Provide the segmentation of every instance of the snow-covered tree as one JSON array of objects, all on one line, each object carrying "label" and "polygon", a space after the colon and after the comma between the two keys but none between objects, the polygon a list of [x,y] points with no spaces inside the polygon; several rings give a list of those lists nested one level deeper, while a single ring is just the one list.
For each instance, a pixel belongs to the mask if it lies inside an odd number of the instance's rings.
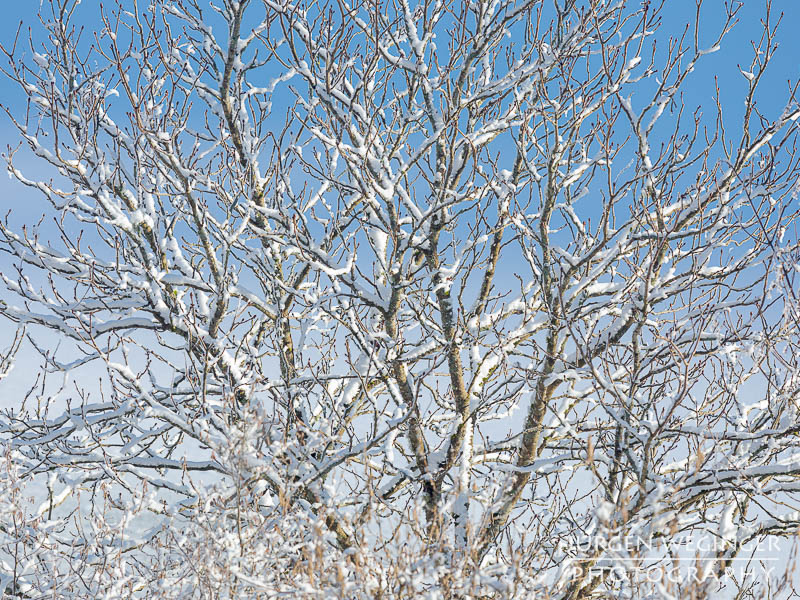
[{"label": "snow-covered tree", "polygon": [[[800,525],[799,317],[797,98],[793,84],[760,106],[762,80],[776,51],[778,20],[767,5],[739,84],[720,89],[698,111],[683,97],[696,69],[724,46],[741,5],[697,2],[694,21],[678,32],[660,27],[666,3],[618,0],[392,0],[121,0],[113,7],[49,0],[29,43],[6,44],[4,71],[29,102],[5,108],[21,137],[4,155],[11,176],[49,200],[46,218],[35,224],[0,223],[3,289],[0,314],[20,328],[0,367],[6,374],[19,348],[38,349],[42,364],[31,376],[32,391],[0,415],[0,587],[12,598],[715,598],[725,569],[760,555],[747,545],[792,536]],[[781,597],[780,577],[727,581],[745,597]],[[652,577],[682,563],[682,578]],[[715,540],[687,555],[685,541]]]}]

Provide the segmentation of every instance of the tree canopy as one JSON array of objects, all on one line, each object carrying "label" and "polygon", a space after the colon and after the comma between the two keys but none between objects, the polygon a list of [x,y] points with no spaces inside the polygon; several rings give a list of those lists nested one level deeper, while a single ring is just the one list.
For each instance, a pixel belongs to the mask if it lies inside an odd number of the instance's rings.
[{"label": "tree canopy", "polygon": [[[23,344],[39,350],[43,373],[30,375],[36,389],[0,415],[0,590],[24,598],[715,598],[726,570],[748,557],[748,544],[793,536],[800,525],[800,421],[798,417],[798,176],[796,83],[761,105],[764,75],[777,50],[779,19],[769,4],[753,30],[752,63],[739,65],[743,91],[733,112],[725,86],[699,108],[684,99],[696,68],[722,49],[742,7],[737,2],[698,7],[686,29],[664,30],[666,3],[599,0],[478,0],[411,3],[407,0],[122,0],[101,6],[94,29],[80,20],[87,3],[49,0],[30,39],[6,44],[4,72],[29,101],[23,110],[3,104],[20,137],[4,154],[11,176],[47,199],[47,217],[38,223],[0,222],[0,314],[19,328],[0,370],[6,374]],[[782,597],[789,578],[725,581],[747,597]],[[702,539],[715,542],[687,555],[681,541]],[[680,560],[686,560],[679,578],[658,577]]]}]

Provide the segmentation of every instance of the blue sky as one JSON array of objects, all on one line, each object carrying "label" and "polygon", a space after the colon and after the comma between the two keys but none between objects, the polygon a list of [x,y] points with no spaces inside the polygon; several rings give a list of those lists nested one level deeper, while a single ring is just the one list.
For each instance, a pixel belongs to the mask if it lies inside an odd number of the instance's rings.
[{"label": "blue sky", "polygon": [[[693,83],[699,93],[696,99],[700,103],[711,99],[701,91],[709,91],[714,76],[719,76],[720,86],[731,92],[731,97],[738,97],[746,87],[746,81],[738,71],[737,65],[746,66],[752,57],[751,40],[758,37],[761,31],[760,21],[765,11],[766,0],[745,0],[739,14],[739,23],[728,36],[721,52],[710,56],[698,67]],[[783,20],[779,34],[781,48],[771,67],[764,91],[769,88],[775,92],[773,98],[778,102],[785,89],[787,80],[800,77],[800,35],[796,34],[800,26],[800,3],[796,0],[772,0],[772,22],[783,13]],[[37,14],[40,9],[48,16],[48,0],[12,0],[4,3],[0,24],[0,41],[5,45],[11,44],[21,23],[20,44],[27,49],[28,30],[33,29],[34,38],[43,34]],[[679,34],[688,23],[693,22],[696,8],[694,0],[667,0],[663,16],[662,33]],[[88,38],[99,21],[99,12],[93,8],[104,4],[111,9],[111,3],[94,0],[83,0],[77,10],[77,22],[85,25]],[[712,37],[724,12],[725,0],[705,0],[701,13],[705,29]],[[20,91],[5,78],[0,78],[0,104],[21,107],[24,101]],[[6,143],[14,140],[7,119],[3,119],[0,128]],[[132,0],[122,0],[122,4],[134,5]],[[635,0],[628,2],[633,6],[640,4]],[[769,102],[765,96],[761,102]],[[140,7],[146,3],[139,1]]]},{"label": "blue sky", "polygon": [[[688,112],[699,106],[709,118],[714,114],[715,78],[723,91],[725,119],[730,132],[738,132],[748,82],[739,69],[748,70],[753,54],[751,41],[761,35],[766,3],[762,0],[746,0],[739,13],[739,22],[726,39],[720,51],[705,57],[699,64],[683,92]],[[800,0],[773,0],[772,23],[784,14],[778,37],[780,47],[764,79],[758,101],[760,109],[769,117],[775,118],[783,108],[788,82],[800,77],[800,36],[796,34],[800,21]],[[29,30],[35,39],[43,39],[44,31],[37,14],[41,7],[46,19],[49,13],[48,0],[17,0],[3,3],[3,17],[0,21],[0,42],[8,48],[19,29],[18,52],[27,58],[32,55],[28,40]],[[10,212],[10,221],[17,226],[35,223],[48,212],[49,205],[37,193],[6,177],[0,177],[0,216]],[[688,24],[694,22],[696,6],[693,0],[668,0],[662,15],[664,21],[659,35],[664,49],[669,35],[679,36]],[[701,48],[712,44],[724,16],[724,0],[706,0],[701,12],[703,25],[699,41]],[[77,10],[75,22],[85,26],[84,40],[90,40],[100,24],[99,7],[103,4],[97,0],[84,0]],[[25,99],[18,86],[4,77],[0,77],[0,104],[21,115],[25,108]],[[18,144],[18,134],[6,116],[0,113],[0,148],[4,153],[7,146]],[[49,177],[50,173],[41,169],[22,152],[18,164],[27,169],[27,176]],[[2,341],[14,330],[8,322],[0,321],[0,350],[7,344]],[[10,264],[6,255],[0,253],[0,271],[8,271]],[[122,4],[133,6],[133,0],[123,0]],[[16,373],[14,379],[23,380],[23,373]],[[629,3],[634,9],[640,2],[633,0]],[[260,12],[257,6],[258,2],[253,2],[255,12]],[[147,3],[139,2],[140,9]]]},{"label": "blue sky", "polygon": [[[724,93],[727,126],[736,129],[743,107],[742,99],[749,83],[740,72],[739,65],[746,71],[753,55],[751,41],[761,34],[761,19],[765,12],[766,0],[746,0],[739,12],[739,22],[726,39],[720,52],[706,56],[700,63],[685,90],[686,108],[708,107],[707,114],[712,115],[715,77]],[[800,0],[772,0],[772,23],[783,13],[783,19],[778,37],[780,46],[762,85],[759,106],[768,116],[776,116],[783,107],[788,81],[800,78],[800,36],[796,35],[800,24]],[[36,13],[41,9],[45,16],[49,16],[48,0],[14,0],[3,3],[3,17],[0,21],[0,42],[8,48],[20,28],[19,47],[27,56],[31,56],[27,33],[32,30],[34,39],[45,35]],[[12,208],[14,221],[28,222],[39,217],[47,208],[45,203],[36,199],[37,195],[4,177],[0,184],[4,200],[2,214]],[[694,0],[667,0],[662,16],[664,20],[659,36],[666,41],[667,35],[680,35],[688,23],[694,22],[696,6]],[[700,46],[710,46],[723,17],[725,1],[721,0],[706,0],[701,11],[703,26],[700,37]],[[74,21],[85,26],[84,40],[90,39],[99,24],[99,7],[103,5],[113,10],[112,3],[104,3],[97,0],[81,0]],[[0,76],[0,104],[19,114],[24,109],[25,99],[18,87],[6,78]],[[19,138],[5,114],[0,116],[0,149],[5,150],[8,144],[15,144]],[[123,0],[121,4],[133,6],[133,0]],[[639,6],[638,0],[631,0],[631,7]],[[258,2],[253,2],[255,12],[259,12]],[[147,3],[139,2],[140,8]]]},{"label": "blue sky", "polygon": [[[699,64],[683,92],[689,113],[696,107],[706,108],[705,114],[712,117],[715,77],[724,93],[723,99],[727,128],[737,132],[748,82],[739,70],[739,64],[746,71],[754,54],[751,42],[761,34],[761,19],[765,12],[766,0],[746,0],[739,12],[739,22],[726,39],[720,52],[706,56]],[[800,78],[800,37],[796,33],[800,24],[800,0],[772,0],[772,23],[783,13],[783,21],[778,35],[780,47],[763,81],[758,103],[762,112],[771,117],[777,116],[783,107],[788,81]],[[42,39],[44,32],[36,13],[41,9],[45,16],[49,16],[48,0],[14,0],[3,3],[3,17],[0,21],[0,43],[9,48],[19,28],[18,50],[31,57],[28,34],[31,30],[34,38]],[[0,183],[3,198],[1,214],[5,214],[10,208],[12,221],[18,224],[36,222],[47,209],[45,202],[35,193],[2,176]],[[662,16],[664,20],[659,37],[665,41],[669,35],[680,35],[688,23],[694,22],[696,8],[694,0],[667,0]],[[721,0],[706,0],[701,11],[703,25],[700,37],[700,46],[710,46],[724,16],[725,1]],[[83,0],[77,9],[75,22],[85,26],[84,40],[91,39],[99,24],[99,6],[113,9],[112,3],[95,0]],[[6,78],[0,76],[0,104],[19,114],[24,111],[25,99],[19,88]],[[0,113],[0,150],[4,151],[9,144],[16,145],[18,135],[7,117]],[[123,0],[121,4],[133,6],[133,0]],[[28,173],[36,175],[35,163],[27,162],[34,169]],[[252,2],[255,13],[260,13],[257,2]],[[629,2],[632,8],[640,5],[637,0]],[[4,266],[5,257],[0,256],[0,269]],[[139,2],[140,10],[147,2]],[[27,166],[24,157],[20,165]]]}]

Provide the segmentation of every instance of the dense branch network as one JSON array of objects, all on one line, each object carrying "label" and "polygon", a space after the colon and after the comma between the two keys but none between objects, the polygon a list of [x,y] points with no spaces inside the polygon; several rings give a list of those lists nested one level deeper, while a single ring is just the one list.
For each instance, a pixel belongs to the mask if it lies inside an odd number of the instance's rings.
[{"label": "dense branch network", "polygon": [[[716,107],[691,113],[682,96],[695,68],[722,47],[741,7],[729,5],[710,31],[700,20],[670,39],[659,30],[664,3],[509,0],[466,2],[309,2],[240,0],[126,2],[101,13],[93,39],[77,25],[77,2],[53,0],[42,22],[46,36],[5,46],[5,73],[29,99],[29,111],[5,108],[22,141],[5,154],[12,177],[47,198],[50,217],[35,227],[0,223],[3,258],[1,314],[20,328],[0,367],[1,379],[24,343],[39,351],[44,371],[28,398],[0,416],[0,437],[7,446],[0,509],[15,516],[0,529],[0,589],[62,597],[278,597],[510,597],[589,598],[617,589],[620,598],[643,598],[652,583],[607,545],[624,536],[659,540],[658,559],[668,562],[679,535],[711,535],[725,543],[703,559],[704,575],[721,574],[750,540],[789,535],[800,525],[798,419],[797,189],[798,167],[796,86],[775,114],[761,113],[756,101],[766,68],[777,50],[777,28],[768,9],[745,79],[745,109],[739,122],[723,115],[725,90],[717,89]],[[707,580],[676,584],[682,597],[712,593]],[[50,167],[53,179],[27,174],[22,155]],[[25,484],[46,490],[39,508],[24,507]],[[104,374],[96,385],[85,376],[101,366]]]}]

